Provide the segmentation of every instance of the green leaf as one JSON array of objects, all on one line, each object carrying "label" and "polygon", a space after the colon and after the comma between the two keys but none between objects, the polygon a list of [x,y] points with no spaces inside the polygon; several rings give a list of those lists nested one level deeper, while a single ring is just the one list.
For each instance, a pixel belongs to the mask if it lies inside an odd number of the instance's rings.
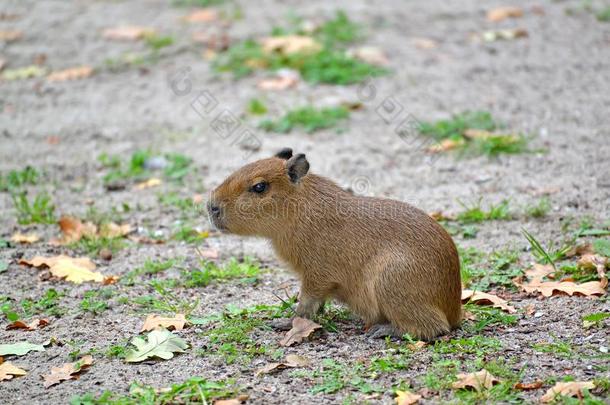
[{"label": "green leaf", "polygon": [[34,344],[27,342],[22,342],[11,344],[4,344],[0,345],[0,356],[9,355],[20,355],[18,356],[24,355],[31,351],[45,351],[44,346],[38,344]]},{"label": "green leaf", "polygon": [[0,273],[5,272],[8,268],[8,263],[3,261],[0,261]]},{"label": "green leaf", "polygon": [[147,336],[148,341],[140,337],[133,338],[131,342],[137,348],[131,350],[126,357],[126,362],[140,362],[152,357],[156,357],[167,360],[173,358],[175,352],[184,352],[184,349],[188,348],[188,344],[181,338],[166,330],[157,330],[150,332]]},{"label": "green leaf", "polygon": [[610,239],[598,239],[600,240],[595,240],[593,243],[594,251],[599,254],[606,257],[610,257]]}]

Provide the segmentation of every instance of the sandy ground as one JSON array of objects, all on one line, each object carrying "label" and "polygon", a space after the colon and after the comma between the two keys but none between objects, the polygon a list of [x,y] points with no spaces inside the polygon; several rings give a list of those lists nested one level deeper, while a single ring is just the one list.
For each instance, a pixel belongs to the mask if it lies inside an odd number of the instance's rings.
[{"label": "sandy ground", "polygon": [[[312,169],[364,194],[391,197],[410,202],[427,211],[458,212],[461,208],[457,200],[495,203],[508,198],[515,212],[536,201],[540,192],[551,190],[552,211],[540,221],[518,215],[514,220],[485,222],[474,240],[456,237],[457,244],[487,252],[508,247],[523,250],[519,261],[524,267],[532,260],[520,230],[525,227],[542,241],[560,240],[562,222],[590,217],[596,225],[608,220],[610,211],[610,27],[583,11],[568,16],[566,9],[579,7],[579,1],[539,2],[513,1],[525,9],[524,17],[493,24],[485,20],[485,10],[504,3],[421,1],[353,1],[348,3],[279,1],[238,2],[244,17],[226,29],[233,41],[267,34],[273,25],[284,25],[291,10],[304,17],[330,16],[340,7],[366,28],[366,44],[382,48],[389,57],[392,74],[371,80],[376,94],[352,115],[341,134],[331,130],[309,135],[297,130],[285,135],[266,134],[255,129],[257,120],[243,113],[252,97],[264,99],[275,116],[290,107],[336,98],[357,99],[363,88],[304,84],[283,92],[263,92],[255,86],[265,73],[234,81],[230,75],[216,75],[190,36],[197,28],[179,21],[191,9],[172,6],[169,1],[2,1],[0,13],[17,17],[0,19],[0,30],[21,30],[23,39],[0,45],[0,56],[12,68],[30,65],[38,54],[46,54],[46,67],[55,70],[85,64],[100,68],[92,78],[62,83],[47,83],[43,78],[0,83],[0,172],[32,165],[45,173],[44,182],[30,190],[50,192],[59,214],[83,215],[92,201],[101,212],[126,202],[135,209],[123,215],[129,224],[168,234],[180,213],[159,205],[156,193],[176,191],[185,196],[206,192],[247,161],[265,157],[286,146],[307,154]],[[221,360],[195,355],[201,345],[200,326],[180,333],[194,348],[170,361],[132,365],[97,354],[94,366],[80,378],[45,390],[40,376],[69,360],[72,345],[56,346],[12,360],[28,370],[27,376],[0,383],[1,398],[11,403],[66,403],[73,395],[108,390],[125,394],[133,380],[161,387],[195,376],[217,379],[233,378],[254,403],[337,403],[349,397],[357,401],[391,402],[392,386],[404,380],[417,390],[425,386],[420,379],[433,364],[431,351],[413,353],[407,369],[379,375],[373,382],[387,390],[374,398],[347,388],[331,395],[310,393],[314,381],[292,377],[289,371],[257,378],[253,371],[271,360],[262,355],[249,364],[226,364]],[[582,329],[580,315],[608,310],[608,302],[575,297],[555,297],[544,300],[517,295],[511,298],[519,310],[533,304],[538,317],[520,312],[517,324],[486,329],[481,334],[501,340],[502,348],[496,355],[513,361],[514,370],[525,369],[524,381],[569,375],[579,379],[610,377],[605,358],[565,358],[533,351],[532,344],[557,339],[572,341],[586,356],[608,346],[607,329]],[[50,287],[66,292],[62,302],[70,312],[39,332],[0,331],[0,342],[60,340],[80,343],[81,353],[96,348],[101,350],[135,336],[144,316],[112,301],[110,310],[96,316],[79,312],[78,304],[90,286],[40,280],[36,271],[15,264],[20,257],[71,251],[41,243],[0,249],[0,259],[9,262],[9,269],[0,275],[0,294],[16,300],[38,297]],[[533,135],[531,146],[547,152],[488,158],[457,159],[450,154],[435,158],[395,134],[396,125],[408,114],[422,121],[444,118],[455,112],[486,109],[511,129]],[[202,245],[219,249],[222,259],[252,255],[271,268],[257,285],[215,284],[202,289],[179,291],[181,297],[200,297],[198,316],[218,312],[228,304],[278,303],[273,292],[281,282],[295,280],[286,273],[264,241],[212,235]],[[184,154],[194,159],[194,169],[183,186],[167,183],[154,190],[106,192],[97,158],[103,152],[128,158],[137,148]],[[347,363],[387,353],[386,342],[364,338],[360,322],[341,322],[339,330],[285,351],[313,358],[315,369],[325,357]],[[121,24],[148,25],[175,38],[175,44],[162,51],[158,63],[116,70],[106,69],[104,60],[145,48],[141,43],[106,41],[100,31]],[[212,114],[202,117],[190,105],[205,90],[225,109],[240,117],[243,127],[252,128],[262,145],[253,154],[220,137],[211,127]],[[130,245],[108,262],[97,260],[102,273],[123,275],[149,259],[185,258],[187,264],[196,262],[194,246],[172,240],[164,245]],[[18,226],[9,193],[0,193],[0,237],[8,240],[15,231],[36,231],[47,241],[58,233],[55,226]],[[470,40],[472,33],[498,28],[527,28],[530,37],[511,41],[482,43]],[[376,110],[386,98],[401,105],[401,116],[387,124]],[[281,338],[280,331],[256,331],[256,339],[271,344]],[[431,403],[455,398],[449,389],[424,399]],[[432,38],[440,45],[433,49],[418,49],[417,38]],[[179,91],[170,82],[186,72],[189,85]],[[144,285],[121,291],[129,297],[147,293]],[[544,393],[544,389],[521,394],[531,402]],[[192,223],[206,230],[208,223],[203,215]],[[469,356],[447,354],[445,358],[463,360]]]}]

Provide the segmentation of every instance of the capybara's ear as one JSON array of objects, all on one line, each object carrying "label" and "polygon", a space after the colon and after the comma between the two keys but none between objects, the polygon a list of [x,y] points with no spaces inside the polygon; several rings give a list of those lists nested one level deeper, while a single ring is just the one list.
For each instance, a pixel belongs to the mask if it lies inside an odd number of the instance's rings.
[{"label": "capybara's ear", "polygon": [[302,177],[306,175],[309,169],[309,163],[306,158],[305,154],[297,154],[289,159],[286,164],[287,173],[293,183],[297,183]]},{"label": "capybara's ear", "polygon": [[290,159],[292,156],[293,152],[291,148],[284,148],[275,154],[275,158],[276,157],[286,160]]}]

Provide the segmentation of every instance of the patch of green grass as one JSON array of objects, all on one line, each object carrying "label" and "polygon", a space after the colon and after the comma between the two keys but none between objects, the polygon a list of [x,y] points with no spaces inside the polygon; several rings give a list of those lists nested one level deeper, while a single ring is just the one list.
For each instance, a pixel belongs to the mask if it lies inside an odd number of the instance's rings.
[{"label": "patch of green grass", "polygon": [[456,374],[458,373],[461,362],[453,359],[438,359],[429,366],[426,373],[421,378],[423,384],[429,389],[436,391],[451,388],[452,383],[456,381]]},{"label": "patch of green grass", "polygon": [[79,240],[69,245],[70,248],[86,252],[89,255],[98,255],[102,249],[106,249],[110,251],[114,254],[127,246],[126,241],[121,237],[114,238],[94,236],[92,237],[84,236]]},{"label": "patch of green grass", "polygon": [[[111,183],[117,181],[128,179],[142,180],[151,175],[151,171],[147,170],[145,165],[147,161],[155,156],[151,150],[138,150],[132,154],[128,162],[123,162],[120,157],[113,155],[101,154],[98,158],[103,167],[110,170],[103,178],[104,183]],[[173,153],[160,155],[167,160],[167,164],[163,171],[164,176],[170,180],[181,180],[189,171],[193,160],[181,154]]]},{"label": "patch of green grass", "polygon": [[[372,378],[371,373],[363,363],[359,362],[351,364],[343,364],[331,359],[323,359],[321,368],[310,373],[309,376],[314,382],[314,387],[309,391],[313,394],[317,394],[321,393],[328,394],[333,394],[345,388],[356,390],[362,393],[367,394],[384,392],[385,388],[371,383],[370,380]],[[373,367],[379,368],[379,363]]]},{"label": "patch of green grass", "polygon": [[610,6],[608,6],[600,10],[596,13],[596,17],[598,21],[603,22],[610,22]]},{"label": "patch of green grass", "polygon": [[46,291],[41,298],[37,300],[25,299],[20,302],[20,304],[23,314],[27,318],[39,314],[47,314],[45,315],[60,317],[66,313],[66,309],[60,306],[61,299],[64,295],[63,293],[51,288]]},{"label": "patch of green grass", "polygon": [[327,302],[324,308],[314,319],[317,323],[321,325],[324,329],[330,332],[338,332],[337,322],[344,322],[348,321],[352,319],[352,315],[348,308],[340,306],[334,305],[330,302]]},{"label": "patch of green grass", "polygon": [[158,261],[147,259],[143,265],[129,272],[120,278],[120,283],[124,285],[131,286],[135,284],[136,280],[141,278],[141,276],[148,275],[152,275],[157,274],[169,269],[177,264],[178,260],[174,259],[171,259],[163,261]]},{"label": "patch of green grass", "polygon": [[596,253],[606,257],[610,257],[610,239],[598,239],[594,241],[593,242],[593,246],[594,250]]},{"label": "patch of green grass", "polygon": [[[350,21],[345,13],[339,12],[333,20],[328,21],[311,34],[322,44],[322,48],[319,52],[284,55],[275,53],[271,54],[263,52],[260,44],[253,40],[247,40],[232,46],[214,61],[214,66],[217,71],[224,72],[232,72],[235,77],[239,78],[250,74],[258,69],[266,69],[274,71],[283,68],[297,69],[306,81],[314,83],[325,83],[343,85],[358,83],[370,76],[376,76],[386,73],[385,69],[358,60],[347,55],[342,46],[359,38],[359,27]],[[289,33],[295,33],[303,35],[308,33],[293,30],[279,29],[275,28],[273,35],[285,35]]]},{"label": "patch of green grass", "polygon": [[593,313],[586,315],[582,317],[583,322],[583,326],[586,328],[594,327],[598,327],[602,326],[604,321],[610,317],[610,313],[606,312],[596,312],[598,313]]},{"label": "patch of green grass", "polygon": [[12,194],[12,198],[14,206],[17,211],[17,220],[19,224],[25,225],[34,223],[47,224],[52,224],[56,222],[54,213],[55,207],[47,193],[37,194],[31,202],[24,191],[20,193]]},{"label": "patch of green grass", "polygon": [[452,339],[449,341],[436,341],[433,348],[436,353],[443,354],[449,354],[453,353],[458,354],[472,354],[480,357],[494,354],[502,349],[502,344],[500,340],[494,338],[490,338],[479,335],[475,335],[475,336],[456,339]]},{"label": "patch of green grass", "polygon": [[221,267],[210,261],[204,261],[200,263],[200,268],[182,271],[182,284],[188,288],[203,287],[209,285],[212,281],[221,282],[232,280],[237,280],[242,283],[255,283],[258,279],[261,272],[259,264],[247,257],[241,262],[233,258]]},{"label": "patch of green grass", "polygon": [[109,308],[108,303],[109,299],[114,295],[113,289],[109,288],[103,288],[96,290],[90,290],[85,293],[83,299],[80,303],[80,307],[83,312],[89,312],[95,315],[97,315],[105,311]]},{"label": "patch of green grass", "polygon": [[182,213],[187,214],[195,213],[197,207],[192,198],[190,197],[181,197],[178,193],[174,192],[167,193],[157,193],[159,203],[164,206],[172,206],[178,208]]},{"label": "patch of green grass", "polygon": [[182,383],[175,384],[170,387],[165,389],[161,389],[136,383],[132,383],[128,395],[125,396],[107,391],[100,396],[90,393],[75,396],[71,398],[70,405],[128,405],[151,404],[207,404],[212,403],[216,400],[235,396],[238,388],[233,381],[227,381],[223,380],[215,381],[210,381],[200,377],[192,377]]},{"label": "patch of green grass", "polygon": [[4,192],[11,191],[15,190],[27,185],[33,185],[37,184],[41,176],[39,172],[35,168],[28,166],[21,170],[12,170],[5,174],[0,173],[0,192]]},{"label": "patch of green grass", "polygon": [[500,403],[524,403],[523,393],[515,389],[514,385],[520,381],[521,373],[514,372],[505,362],[502,357],[498,360],[490,361],[487,362],[480,360],[475,361],[474,368],[470,371],[477,371],[484,369],[501,380],[499,383],[495,384],[490,388],[479,391],[473,390],[457,390],[455,393],[460,403],[467,404]]},{"label": "patch of green grass", "polygon": [[[424,122],[420,124],[419,132],[425,135],[429,136],[439,141],[443,141],[448,139],[456,142],[460,145],[459,149],[463,152],[480,155],[495,156],[503,153],[510,154],[527,152],[528,139],[521,134],[504,134],[490,133],[504,127],[494,120],[489,112],[481,111],[467,111],[460,114],[454,115],[451,119],[432,122]],[[478,130],[490,132],[485,136],[472,139],[465,135],[468,130]]]},{"label": "patch of green grass", "polygon": [[486,211],[482,206],[482,198],[468,205],[459,200],[458,203],[465,209],[457,215],[457,220],[467,224],[472,223],[477,223],[490,220],[508,220],[512,218],[509,208],[509,200],[504,200],[497,204],[490,204],[488,209]]},{"label": "patch of green grass", "polygon": [[238,308],[228,305],[222,314],[208,319],[205,323],[209,325],[208,329],[200,335],[207,338],[207,343],[198,353],[204,356],[215,354],[222,357],[228,365],[236,361],[243,363],[248,363],[256,356],[273,353],[275,349],[262,344],[250,336],[255,329],[270,328],[265,324],[265,320],[291,316],[293,302],[289,301],[276,305],[258,305],[248,308]]},{"label": "patch of green grass", "polygon": [[341,121],[349,117],[349,110],[344,107],[333,107],[318,109],[312,106],[309,106],[290,111],[280,119],[275,121],[269,120],[262,121],[259,125],[259,127],[269,132],[287,133],[298,127],[302,127],[307,133],[311,133],[323,129],[334,127]]},{"label": "patch of green grass", "polygon": [[164,176],[169,179],[177,181],[182,179],[188,174],[191,169],[192,159],[183,155],[175,153],[167,154],[165,156],[169,163],[169,164],[164,170]]},{"label": "patch of green grass", "polygon": [[537,203],[528,205],[526,206],[525,211],[526,215],[533,218],[541,218],[546,216],[551,209],[551,205],[550,200],[546,197],[542,197]]},{"label": "patch of green grass", "polygon": [[207,231],[201,232],[197,230],[190,225],[186,224],[180,224],[177,228],[173,234],[172,239],[185,242],[190,244],[200,242],[206,239],[209,235]]},{"label": "patch of green grass", "polygon": [[160,36],[156,34],[152,34],[145,36],[144,41],[145,39],[145,44],[155,52],[157,52],[165,47],[171,46],[174,42],[173,37],[169,36]]},{"label": "patch of green grass", "polygon": [[551,245],[548,249],[543,247],[537,239],[526,230],[522,229],[523,234],[529,243],[533,254],[536,257],[537,261],[543,264],[549,264],[556,269],[556,262],[566,257],[567,252],[572,248],[572,244],[565,244],[558,248]]},{"label": "patch of green grass", "polygon": [[129,350],[129,346],[128,342],[123,343],[125,344],[119,345],[112,345],[107,348],[104,353],[108,358],[115,358],[124,359],[126,356]]},{"label": "patch of green grass", "polygon": [[576,354],[571,342],[561,340],[555,337],[554,336],[554,341],[546,343],[539,343],[532,346],[535,351],[542,353],[550,353],[559,357],[568,358],[573,358]]},{"label": "patch of green grass", "polygon": [[517,323],[518,317],[515,315],[509,314],[504,312],[500,309],[486,306],[482,306],[470,303],[464,304],[464,310],[465,310],[475,315],[476,319],[475,321],[464,321],[464,329],[473,333],[478,333],[491,326],[506,325],[512,325]]},{"label": "patch of green grass", "polygon": [[146,295],[140,296],[132,300],[132,303],[137,305],[142,309],[146,311],[157,311],[163,313],[181,313],[188,317],[199,305],[199,299],[194,300],[190,299],[182,299],[170,290],[165,282],[152,281],[148,284],[155,291],[156,295]]},{"label": "patch of green grass", "polygon": [[268,110],[265,104],[260,99],[254,98],[249,101],[247,110],[249,114],[258,115],[262,115],[266,114]]},{"label": "patch of green grass", "polygon": [[486,254],[473,248],[464,249],[458,248],[461,261],[461,269],[462,283],[470,289],[481,291],[488,291],[491,286],[507,288],[514,291],[515,287],[512,281],[514,278],[522,274],[522,270],[513,265],[519,260],[519,252],[509,249],[493,251],[491,254]]}]

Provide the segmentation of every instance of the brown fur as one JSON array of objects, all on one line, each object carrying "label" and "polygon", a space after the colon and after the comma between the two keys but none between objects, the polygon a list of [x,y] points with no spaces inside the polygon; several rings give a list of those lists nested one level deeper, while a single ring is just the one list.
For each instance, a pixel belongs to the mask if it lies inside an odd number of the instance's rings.
[{"label": "brown fur", "polygon": [[[444,229],[425,213],[408,204],[393,200],[356,196],[344,190],[328,179],[309,173],[303,175],[295,182],[286,174],[294,160],[273,157],[248,164],[231,175],[212,193],[211,204],[219,205],[221,214],[213,220],[218,227],[230,233],[261,236],[270,239],[278,256],[288,264],[301,280],[301,290],[297,312],[299,316],[312,317],[328,298],[334,298],[345,303],[370,326],[389,324],[400,334],[407,333],[421,339],[430,339],[448,332],[459,325],[461,318],[461,288],[459,258],[453,241]],[[262,194],[255,193],[249,188],[261,181],[268,182],[268,189]]]}]

